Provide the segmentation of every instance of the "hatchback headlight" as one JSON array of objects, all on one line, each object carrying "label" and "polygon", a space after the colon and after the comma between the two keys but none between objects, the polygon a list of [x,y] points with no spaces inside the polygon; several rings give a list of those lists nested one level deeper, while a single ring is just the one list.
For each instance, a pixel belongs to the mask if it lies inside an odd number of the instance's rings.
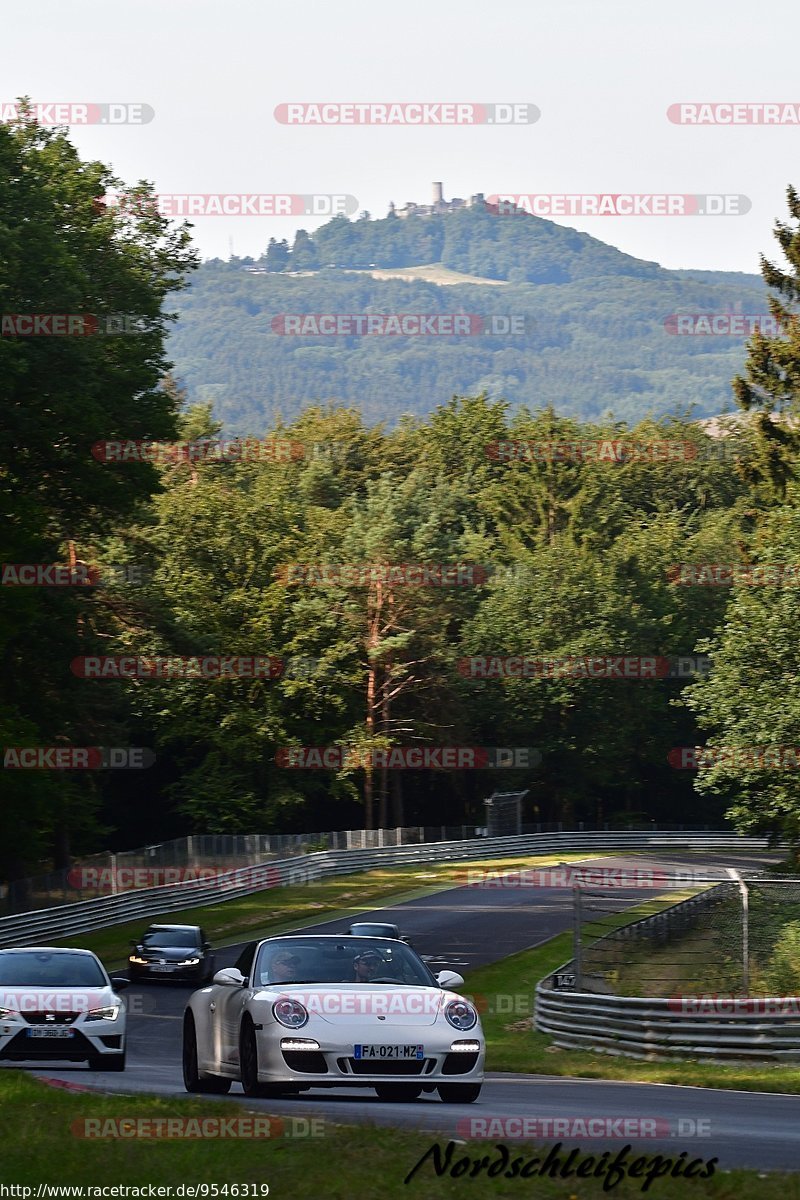
[{"label": "hatchback headlight", "polygon": [[287,1028],[296,1029],[305,1025],[309,1018],[308,1011],[302,1003],[293,999],[286,998],[275,1001],[272,1010],[276,1020]]},{"label": "hatchback headlight", "polygon": [[444,1011],[445,1018],[453,1027],[461,1031],[465,1031],[474,1027],[478,1018],[477,1011],[470,1004],[463,1000],[452,1000],[446,1004]]},{"label": "hatchback headlight", "polygon": [[148,960],[143,958],[136,955],[131,955],[129,958],[129,962],[139,965],[148,965]]},{"label": "hatchback headlight", "polygon": [[120,1005],[116,1004],[110,1005],[87,1012],[85,1021],[107,1020],[112,1021],[117,1019],[120,1011]]},{"label": "hatchback headlight", "polygon": [[201,962],[199,958],[195,957],[196,958],[190,958],[183,961],[176,965],[185,966],[192,966],[197,965]]}]

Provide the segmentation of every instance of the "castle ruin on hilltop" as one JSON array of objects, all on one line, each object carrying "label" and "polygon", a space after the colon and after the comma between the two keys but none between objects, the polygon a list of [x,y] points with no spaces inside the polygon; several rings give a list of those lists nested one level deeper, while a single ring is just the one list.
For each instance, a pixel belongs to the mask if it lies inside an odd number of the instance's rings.
[{"label": "castle ruin on hilltop", "polygon": [[443,213],[447,213],[466,208],[484,206],[485,202],[483,193],[474,194],[467,199],[457,198],[446,201],[443,197],[443,182],[433,182],[433,202],[429,204],[419,204],[409,201],[402,208],[397,208],[392,200],[389,206],[389,216],[395,216],[403,218],[410,216],[425,216]]}]

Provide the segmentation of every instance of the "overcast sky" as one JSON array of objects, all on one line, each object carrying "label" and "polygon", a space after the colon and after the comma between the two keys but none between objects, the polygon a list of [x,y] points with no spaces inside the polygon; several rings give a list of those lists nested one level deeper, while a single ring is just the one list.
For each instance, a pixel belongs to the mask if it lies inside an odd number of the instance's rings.
[{"label": "overcast sky", "polygon": [[[800,125],[687,127],[669,122],[666,109],[681,101],[800,103],[797,57],[800,7],[795,0],[756,5],[750,0],[672,0],[668,5],[632,0],[503,0],[405,0],[391,5],[360,0],[313,0],[282,4],[260,0],[140,0],[127,4],[100,0],[28,0],[3,21],[0,67],[4,102],[26,93],[36,101],[138,102],[152,106],[156,117],[146,125],[71,127],[82,156],[102,158],[129,182],[148,178],[159,193],[350,193],[374,216],[384,216],[389,201],[429,201],[432,180],[443,181],[446,197],[482,192],[746,194],[753,203],[747,215],[714,217],[557,217],[558,223],[578,228],[639,257],[668,266],[757,271],[759,251],[773,255],[772,225],[785,215],[785,185],[800,182]],[[273,116],[276,105],[296,101],[448,101],[534,103],[542,113],[537,123],[507,127],[302,127],[282,125]],[[193,234],[203,257],[238,255],[259,255],[271,236],[291,238],[298,225],[312,230],[321,221],[294,217],[215,217],[197,219]]]}]

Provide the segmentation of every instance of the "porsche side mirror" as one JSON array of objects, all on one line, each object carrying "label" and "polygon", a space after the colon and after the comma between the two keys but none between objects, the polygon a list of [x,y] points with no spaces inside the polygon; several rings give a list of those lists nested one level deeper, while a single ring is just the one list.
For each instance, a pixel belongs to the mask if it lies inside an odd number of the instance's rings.
[{"label": "porsche side mirror", "polygon": [[455,972],[446,970],[436,973],[436,978],[441,988],[450,989],[458,988],[464,985],[464,980],[462,976]]},{"label": "porsche side mirror", "polygon": [[236,968],[230,967],[216,972],[212,981],[215,984],[242,987],[246,982],[245,977]]}]

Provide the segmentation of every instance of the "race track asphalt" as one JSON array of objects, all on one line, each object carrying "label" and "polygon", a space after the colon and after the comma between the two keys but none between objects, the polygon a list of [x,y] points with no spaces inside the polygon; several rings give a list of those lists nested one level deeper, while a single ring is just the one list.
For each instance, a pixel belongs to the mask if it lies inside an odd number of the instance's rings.
[{"label": "race track asphalt", "polygon": [[[689,1158],[719,1158],[717,1170],[744,1166],[766,1170],[800,1170],[800,1096],[488,1072],[480,1098],[472,1105],[444,1105],[434,1093],[407,1104],[379,1102],[371,1090],[332,1089],[309,1092],[281,1100],[247,1100],[235,1083],[227,1101],[289,1118],[323,1117],[340,1124],[369,1123],[429,1131],[433,1140],[468,1140],[483,1133],[514,1148],[513,1140],[492,1134],[502,1127],[480,1124],[481,1120],[519,1118],[511,1129],[525,1131],[524,1119],[652,1118],[655,1136],[591,1138],[560,1136],[555,1125],[547,1137],[527,1136],[528,1142],[562,1141],[565,1149],[579,1145],[584,1153],[599,1153],[630,1142],[643,1153],[689,1153]],[[572,926],[572,894],[567,888],[459,887],[363,914],[362,919],[384,919],[399,924],[421,954],[436,956],[468,978],[463,991],[469,993],[469,970],[539,944]],[[128,1063],[125,1074],[90,1072],[81,1065],[36,1069],[39,1075],[115,1093],[142,1093],[187,1098],[181,1079],[181,1020],[191,987],[160,983],[140,984],[126,992],[130,1005]],[[585,860],[584,865],[661,870],[694,868],[723,879],[728,865],[758,869],[770,856],[659,854]],[[605,911],[617,911],[654,892],[611,889],[595,892],[595,903]],[[305,926],[301,932],[344,933],[352,917]],[[232,946],[217,951],[217,969],[234,963],[242,947]]]}]

